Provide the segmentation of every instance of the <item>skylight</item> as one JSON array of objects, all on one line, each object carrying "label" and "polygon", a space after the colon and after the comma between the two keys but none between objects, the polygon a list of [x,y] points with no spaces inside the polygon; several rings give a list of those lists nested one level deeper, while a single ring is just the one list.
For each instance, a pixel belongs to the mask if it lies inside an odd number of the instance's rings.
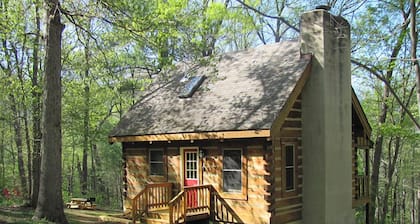
[{"label": "skylight", "polygon": [[185,85],[181,90],[178,96],[180,98],[187,98],[191,97],[198,88],[201,85],[205,78],[205,76],[201,75],[199,76],[193,76],[187,81]]}]

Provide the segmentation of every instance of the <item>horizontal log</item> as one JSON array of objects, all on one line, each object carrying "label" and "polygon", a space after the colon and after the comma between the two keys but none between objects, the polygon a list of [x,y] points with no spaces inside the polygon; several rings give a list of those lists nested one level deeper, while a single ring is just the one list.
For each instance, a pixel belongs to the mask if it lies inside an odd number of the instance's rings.
[{"label": "horizontal log", "polygon": [[150,135],[128,136],[113,136],[109,137],[109,143],[120,142],[142,142],[165,141],[188,140],[196,140],[219,139],[228,139],[249,138],[266,137],[270,137],[270,130],[245,130],[241,131],[231,131],[211,132],[189,133],[160,134]]}]

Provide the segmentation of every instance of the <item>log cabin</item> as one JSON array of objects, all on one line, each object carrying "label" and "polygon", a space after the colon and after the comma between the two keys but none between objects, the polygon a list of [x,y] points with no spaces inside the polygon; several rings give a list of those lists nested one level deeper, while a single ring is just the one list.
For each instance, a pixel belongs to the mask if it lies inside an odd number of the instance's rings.
[{"label": "log cabin", "polygon": [[369,149],[373,146],[370,140],[371,128],[351,85],[350,42],[350,27],[347,21],[321,8],[302,14],[300,40],[275,43],[204,59],[195,63],[179,63],[174,69],[164,72],[155,78],[154,83],[135,105],[125,114],[109,136],[109,143],[121,142],[124,162],[124,210],[132,215],[133,220],[148,223],[178,223],[199,220],[215,223],[355,223],[355,208],[369,205]]}]

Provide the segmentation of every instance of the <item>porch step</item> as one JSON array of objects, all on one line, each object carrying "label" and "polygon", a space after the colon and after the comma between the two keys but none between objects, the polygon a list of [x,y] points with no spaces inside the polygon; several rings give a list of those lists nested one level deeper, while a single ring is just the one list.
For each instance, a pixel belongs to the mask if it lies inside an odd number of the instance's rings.
[{"label": "porch step", "polygon": [[159,219],[168,220],[169,220],[169,209],[165,208],[166,209],[162,209],[152,210],[147,213],[147,218]]},{"label": "porch step", "polygon": [[169,220],[158,219],[152,218],[142,218],[141,221],[142,224],[169,224]]},{"label": "porch step", "polygon": [[149,211],[146,216],[141,219],[141,223],[154,224],[165,224],[169,223],[169,209],[165,208],[163,209],[157,209]]}]

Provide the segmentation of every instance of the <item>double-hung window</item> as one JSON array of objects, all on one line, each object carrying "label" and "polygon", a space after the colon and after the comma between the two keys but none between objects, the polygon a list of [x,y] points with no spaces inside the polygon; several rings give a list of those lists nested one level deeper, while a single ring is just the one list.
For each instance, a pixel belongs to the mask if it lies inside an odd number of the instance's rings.
[{"label": "double-hung window", "polygon": [[286,192],[290,192],[296,190],[296,149],[294,144],[285,144],[283,148],[284,152],[283,153],[283,187],[285,191]]},{"label": "double-hung window", "polygon": [[223,154],[223,191],[226,192],[234,192],[241,193],[242,191],[242,149],[224,149]]},{"label": "double-hung window", "polygon": [[163,157],[164,153],[163,149],[150,149],[149,152],[149,159],[150,175],[163,176],[164,176],[164,162]]}]

